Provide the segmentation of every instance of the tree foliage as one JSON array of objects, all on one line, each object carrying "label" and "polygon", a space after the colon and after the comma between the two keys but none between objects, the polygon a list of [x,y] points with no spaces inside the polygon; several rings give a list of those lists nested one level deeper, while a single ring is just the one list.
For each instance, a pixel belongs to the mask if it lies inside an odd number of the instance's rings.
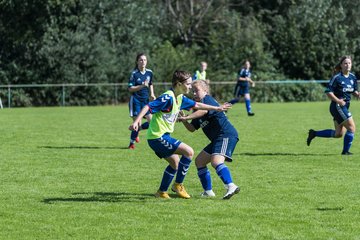
[{"label": "tree foliage", "polygon": [[[214,81],[232,81],[245,59],[250,59],[254,74],[258,80],[293,79],[329,79],[331,70],[340,56],[345,54],[354,56],[354,71],[360,59],[360,38],[359,34],[360,21],[357,15],[360,9],[360,5],[353,1],[317,0],[284,1],[280,0],[257,0],[253,1],[237,0],[164,0],[160,1],[146,0],[97,1],[93,0],[2,0],[0,4],[0,84],[56,83],[90,83],[127,82],[137,53],[144,52],[148,55],[149,61],[148,67],[154,70],[156,81],[164,82],[169,81],[174,70],[180,68],[194,72],[201,60],[209,62],[208,77]],[[17,99],[20,105],[27,105],[31,102],[36,105],[47,104],[58,104],[59,93],[50,89],[45,89],[41,91],[23,90]],[[82,88],[82,92],[94,96],[98,95],[109,96],[104,89]],[[71,94],[81,94],[74,90]],[[97,104],[87,102],[79,104]]]}]

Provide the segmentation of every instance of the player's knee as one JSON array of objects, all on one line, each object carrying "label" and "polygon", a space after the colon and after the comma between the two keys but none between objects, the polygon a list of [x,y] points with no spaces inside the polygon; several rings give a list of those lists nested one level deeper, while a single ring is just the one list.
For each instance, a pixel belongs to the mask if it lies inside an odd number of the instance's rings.
[{"label": "player's knee", "polygon": [[195,160],[195,164],[196,168],[199,168],[204,167],[203,161],[197,157]]},{"label": "player's knee", "polygon": [[187,157],[191,159],[193,158],[194,154],[194,150],[190,147],[189,147],[186,152],[186,157]]},{"label": "player's knee", "polygon": [[337,133],[335,133],[334,138],[342,138],[343,137],[343,133],[341,132]]},{"label": "player's knee", "polygon": [[356,129],[355,125],[353,125],[349,127],[348,131],[354,133],[355,133]]},{"label": "player's knee", "polygon": [[170,162],[169,164],[173,169],[177,171],[178,169],[179,161],[172,161],[174,162]]}]

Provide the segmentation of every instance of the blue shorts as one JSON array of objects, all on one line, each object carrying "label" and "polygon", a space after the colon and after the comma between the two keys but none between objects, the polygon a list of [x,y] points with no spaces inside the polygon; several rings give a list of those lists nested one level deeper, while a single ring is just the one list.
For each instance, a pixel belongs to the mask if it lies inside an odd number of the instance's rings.
[{"label": "blue shorts", "polygon": [[249,86],[248,84],[244,85],[241,85],[237,84],[235,88],[234,95],[234,96],[238,97],[240,96],[244,96],[246,94],[250,93]]},{"label": "blue shorts", "polygon": [[[142,100],[140,100],[136,98],[133,96],[130,97],[129,105],[129,109],[130,117],[136,117],[140,112],[143,107],[149,103],[149,101],[148,99]],[[146,114],[146,115],[150,114],[149,110]]]},{"label": "blue shorts", "polygon": [[161,137],[156,139],[152,139],[148,140],[148,143],[150,147],[155,153],[159,158],[166,158],[172,155],[177,149],[181,143],[181,141],[176,139],[172,138],[168,132]]},{"label": "blue shorts", "polygon": [[240,140],[236,137],[232,136],[224,137],[226,136],[221,136],[215,139],[202,150],[211,155],[220,155],[225,157],[225,161],[232,162],[232,155],[237,143]]},{"label": "blue shorts", "polygon": [[334,122],[335,121],[339,124],[343,123],[343,122],[352,117],[352,115],[350,111],[349,113],[350,102],[346,102],[346,104],[345,106],[341,106],[338,104],[332,101],[330,105],[330,112],[333,117]]}]

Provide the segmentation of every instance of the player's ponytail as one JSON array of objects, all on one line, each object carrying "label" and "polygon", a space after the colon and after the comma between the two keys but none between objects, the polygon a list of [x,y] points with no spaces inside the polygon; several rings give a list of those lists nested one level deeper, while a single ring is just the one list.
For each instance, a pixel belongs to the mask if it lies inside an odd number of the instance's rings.
[{"label": "player's ponytail", "polygon": [[336,74],[340,72],[341,70],[341,64],[342,64],[344,60],[349,59],[352,61],[352,60],[351,56],[347,55],[345,55],[341,57],[340,56],[339,61],[335,66],[333,70],[333,74]]}]

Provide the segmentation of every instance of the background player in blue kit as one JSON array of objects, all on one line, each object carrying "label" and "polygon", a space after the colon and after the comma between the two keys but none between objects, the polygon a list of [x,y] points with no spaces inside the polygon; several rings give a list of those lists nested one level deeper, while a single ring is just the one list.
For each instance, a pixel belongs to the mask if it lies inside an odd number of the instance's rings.
[{"label": "background player in blue kit", "polygon": [[[146,68],[147,62],[147,56],[143,53],[141,53],[136,56],[135,67],[131,74],[128,85],[128,90],[132,94],[130,98],[129,107],[130,116],[134,120],[145,105],[149,103],[149,98],[154,101],[155,97],[152,81],[153,81],[153,72],[149,69]],[[148,111],[145,116],[148,121],[141,125],[141,128],[136,131],[134,129],[131,133],[130,140],[129,149],[135,149],[135,142],[139,142],[138,131],[141,129],[147,129],[149,125],[151,119],[151,115]]]},{"label": "background player in blue kit", "polygon": [[[216,170],[216,172],[223,182],[228,190],[222,199],[229,199],[240,191],[239,187],[233,183],[230,171],[224,161],[232,161],[232,154],[239,139],[237,131],[229,121],[224,113],[220,112],[203,110],[198,110],[187,116],[183,116],[179,118],[188,130],[192,132],[200,128],[201,128],[211,142],[204,148],[196,158],[195,162],[200,180],[204,190],[202,196],[214,197],[215,194],[212,189],[211,176],[206,164],[210,163]],[[192,83],[195,100],[208,105],[219,106],[216,100],[208,94],[209,90],[208,84],[203,80],[197,80]],[[187,120],[191,119],[193,119],[190,124]]]},{"label": "background player in blue kit", "polygon": [[229,102],[229,103],[234,104],[239,102],[240,98],[240,96],[244,96],[245,103],[248,116],[254,116],[254,113],[252,112],[251,105],[250,90],[249,82],[253,88],[254,86],[255,88],[255,82],[251,79],[251,75],[250,66],[251,68],[250,61],[246,60],[243,67],[239,72],[237,82],[234,93],[235,98],[230,101]]},{"label": "background player in blue kit", "polygon": [[331,101],[330,106],[330,112],[333,117],[335,128],[335,130],[329,129],[318,131],[311,129],[309,131],[307,141],[307,145],[309,146],[315,137],[332,138],[341,138],[345,132],[342,155],[353,155],[349,150],[352,144],[356,128],[355,127],[355,123],[349,110],[350,105],[351,93],[359,99],[359,95],[356,76],[351,72],[352,60],[350,56],[344,56],[340,58],[340,61],[334,69],[339,69],[331,79],[325,92]]},{"label": "background player in blue kit", "polygon": [[[232,106],[226,103],[221,106],[212,106],[200,103],[197,103],[183,95],[188,93],[191,88],[192,79],[190,73],[183,71],[175,71],[172,80],[172,88],[164,93],[155,100],[151,102],[142,109],[129,129],[138,130],[142,118],[149,110],[153,115],[147,133],[148,143],[158,157],[163,158],[169,163],[164,172],[160,186],[155,196],[167,199],[171,197],[166,192],[176,174],[175,182],[171,188],[179,196],[183,198],[190,198],[183,185],[184,178],[189,168],[194,152],[192,148],[179,140],[173,138],[169,135],[174,131],[175,122],[181,109],[191,110],[191,108],[196,109],[200,109],[220,111],[226,111]],[[180,159],[178,155],[182,155]]]}]

